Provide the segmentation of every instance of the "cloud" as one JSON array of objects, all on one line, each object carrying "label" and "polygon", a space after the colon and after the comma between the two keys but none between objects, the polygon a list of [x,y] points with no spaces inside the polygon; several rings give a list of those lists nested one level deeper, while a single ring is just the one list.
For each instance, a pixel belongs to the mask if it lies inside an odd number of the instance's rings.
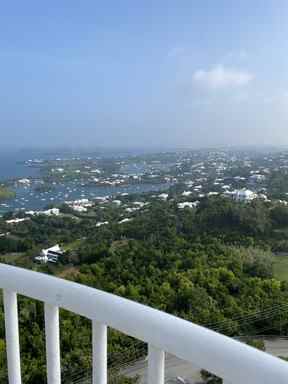
[{"label": "cloud", "polygon": [[245,71],[234,69],[228,68],[218,65],[210,70],[206,70],[200,69],[193,73],[193,83],[206,88],[217,89],[236,87],[241,87],[247,85],[255,77],[252,73]]}]

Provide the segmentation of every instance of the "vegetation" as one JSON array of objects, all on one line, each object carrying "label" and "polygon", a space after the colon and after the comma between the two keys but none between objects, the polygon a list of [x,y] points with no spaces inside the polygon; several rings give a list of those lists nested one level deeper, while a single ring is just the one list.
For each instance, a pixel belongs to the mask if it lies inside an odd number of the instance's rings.
[{"label": "vegetation", "polygon": [[[279,333],[279,319],[261,318],[261,311],[275,304],[286,304],[288,297],[288,285],[286,281],[281,281],[273,276],[273,251],[279,247],[279,241],[288,241],[288,237],[285,233],[287,208],[254,200],[251,204],[242,204],[217,197],[202,199],[197,209],[178,209],[176,201],[149,200],[149,204],[131,216],[131,221],[119,224],[124,212],[113,204],[103,208],[96,206],[92,214],[77,216],[66,213],[59,217],[36,216],[11,228],[4,221],[0,221],[0,232],[10,231],[9,235],[0,240],[0,252],[4,261],[52,274],[113,293],[163,310],[199,324],[205,325],[229,335],[253,335],[264,329]],[[41,303],[20,297],[19,301],[23,382],[31,384],[45,382],[45,355],[43,307]],[[68,377],[72,373],[91,369],[91,322],[61,309],[61,342],[63,378]],[[109,367],[115,366],[124,360],[132,360],[143,354],[143,345],[114,330],[109,330]],[[59,265],[34,265],[33,258],[40,249],[54,243],[60,243],[68,250]],[[1,309],[0,314],[0,381],[5,383],[6,364],[3,313]],[[288,333],[288,316],[284,314],[281,320],[281,330]],[[21,252],[21,258],[8,260],[8,252]],[[260,313],[253,317],[253,323],[240,320],[252,313]],[[108,220],[109,224],[97,227],[95,222]]]},{"label": "vegetation", "polygon": [[15,197],[15,192],[14,192],[10,190],[5,186],[4,185],[0,185],[0,201],[2,200],[6,200],[11,199]]},{"label": "vegetation", "polygon": [[273,273],[276,279],[283,281],[288,281],[288,255],[275,255],[273,259]]}]

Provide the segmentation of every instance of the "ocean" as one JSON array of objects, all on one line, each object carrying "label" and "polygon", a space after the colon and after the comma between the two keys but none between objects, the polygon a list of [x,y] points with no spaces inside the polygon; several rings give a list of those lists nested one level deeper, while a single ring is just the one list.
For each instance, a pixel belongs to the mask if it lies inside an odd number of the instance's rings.
[{"label": "ocean", "polygon": [[6,152],[2,151],[0,154],[0,183],[8,179],[14,178],[25,177],[34,177],[38,175],[38,169],[30,167],[27,167],[22,163],[29,158],[29,153],[23,152],[10,152],[6,151]]},{"label": "ocean", "polygon": [[[161,184],[143,184],[112,186],[84,186],[76,182],[69,182],[56,185],[52,191],[46,192],[36,192],[33,187],[15,187],[16,198],[0,202],[0,215],[8,211],[29,210],[41,210],[52,204],[55,205],[68,201],[85,198],[92,200],[93,198],[105,196],[115,196],[121,193],[128,193],[130,194],[165,190],[171,186],[167,183]],[[10,179],[32,177],[36,177],[40,176],[39,169],[35,167],[29,167],[25,166],[24,162],[30,159],[43,159],[61,157],[61,154],[51,154],[28,151],[22,152],[5,152],[0,153],[0,183]]]}]

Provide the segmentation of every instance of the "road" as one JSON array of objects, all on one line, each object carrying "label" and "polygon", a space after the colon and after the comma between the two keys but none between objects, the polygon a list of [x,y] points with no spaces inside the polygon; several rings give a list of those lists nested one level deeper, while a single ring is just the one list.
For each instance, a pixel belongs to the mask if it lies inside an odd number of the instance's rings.
[{"label": "road", "polygon": [[[166,354],[165,365],[165,380],[166,384],[202,384],[200,372],[200,368],[193,365],[170,354]],[[266,338],[264,339],[266,351],[276,356],[288,357],[288,337],[272,337]],[[124,376],[131,377],[138,375],[140,378],[140,384],[147,384],[147,358],[133,363],[132,365],[124,368],[120,371]],[[91,383],[91,377],[86,378],[81,378],[69,382],[76,384],[86,384]],[[262,339],[264,337],[254,336],[251,338],[255,339],[259,338]]]},{"label": "road", "polygon": [[[180,359],[170,354],[166,354],[165,367],[165,378],[166,383],[173,383],[184,384],[182,383],[196,384],[201,383],[200,369],[190,363]],[[265,344],[266,352],[270,353],[276,356],[288,357],[288,338],[270,337],[264,340]],[[138,361],[130,367],[124,369],[122,372],[125,376],[132,377],[136,375],[140,375],[140,384],[147,384],[147,359]]]},{"label": "road", "polygon": [[270,353],[275,356],[279,356],[288,358],[288,338],[282,337],[272,337],[264,340],[265,344],[266,352]]},{"label": "road", "polygon": [[[201,382],[200,369],[190,363],[180,359],[170,354],[166,354],[165,365],[165,374],[166,382],[173,381],[181,383],[182,379],[192,384]],[[125,368],[122,373],[126,376],[131,377],[138,375],[140,376],[140,383],[147,384],[147,359],[136,362],[132,367]],[[178,376],[179,380],[176,379]]]}]

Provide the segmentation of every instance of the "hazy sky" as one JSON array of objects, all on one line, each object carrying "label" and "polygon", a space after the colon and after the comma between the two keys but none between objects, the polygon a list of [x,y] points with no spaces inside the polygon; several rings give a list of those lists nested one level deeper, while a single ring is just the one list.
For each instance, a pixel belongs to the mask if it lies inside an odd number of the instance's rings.
[{"label": "hazy sky", "polygon": [[84,146],[186,146],[209,146],[231,144],[288,144],[288,0],[122,0],[85,0],[13,1],[2,1],[0,16],[0,146],[61,146],[65,145]]}]

